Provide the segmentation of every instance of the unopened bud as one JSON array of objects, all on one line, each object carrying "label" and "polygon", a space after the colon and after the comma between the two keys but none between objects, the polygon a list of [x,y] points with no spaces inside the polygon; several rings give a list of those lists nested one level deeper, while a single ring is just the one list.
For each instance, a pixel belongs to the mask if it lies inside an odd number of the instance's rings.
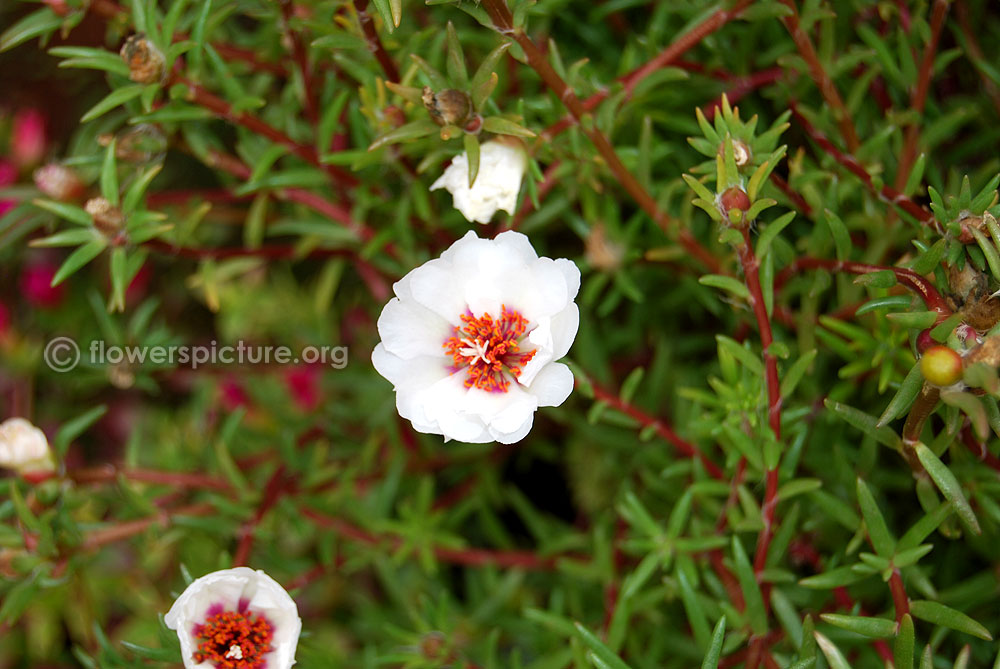
[{"label": "unopened bud", "polygon": [[954,385],[962,378],[962,359],[960,355],[948,346],[936,345],[928,349],[920,359],[920,367],[922,374],[927,381],[933,385],[943,387]]},{"label": "unopened bud", "polygon": [[43,194],[56,200],[63,201],[71,201],[79,199],[83,195],[84,187],[75,171],[63,165],[56,163],[51,163],[35,170],[33,176],[35,184]]},{"label": "unopened bud", "polygon": [[734,186],[729,188],[719,197],[718,206],[724,216],[734,225],[742,225],[746,222],[744,214],[751,208],[751,202],[749,196],[742,188]]},{"label": "unopened bud", "polygon": [[453,125],[464,126],[469,122],[472,111],[472,103],[468,95],[462,91],[455,89],[448,89],[435,94],[430,87],[424,87],[422,99],[432,119],[439,125]]},{"label": "unopened bud", "polygon": [[142,33],[131,35],[120,50],[120,55],[129,68],[129,78],[133,81],[146,84],[159,83],[163,80],[165,72],[165,60],[161,51]]},{"label": "unopened bud", "polygon": [[925,329],[917,335],[916,344],[917,351],[922,354],[938,343],[933,339],[930,329]]},{"label": "unopened bud", "polygon": [[117,234],[121,229],[124,223],[124,215],[121,210],[110,203],[106,198],[100,197],[88,200],[84,207],[85,211],[91,216],[95,227],[104,234],[109,237]]}]

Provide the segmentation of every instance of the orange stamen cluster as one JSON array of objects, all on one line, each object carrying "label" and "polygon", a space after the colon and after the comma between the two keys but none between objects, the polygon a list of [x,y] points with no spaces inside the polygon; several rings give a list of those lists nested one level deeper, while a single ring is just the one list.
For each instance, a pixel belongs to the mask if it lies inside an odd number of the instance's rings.
[{"label": "orange stamen cluster", "polygon": [[491,392],[507,392],[510,386],[510,376],[516,378],[520,376],[523,368],[535,355],[535,351],[521,352],[520,348],[521,340],[527,329],[528,322],[518,311],[509,311],[503,305],[501,316],[495,320],[489,313],[477,318],[469,312],[461,316],[462,326],[455,326],[453,335],[446,340],[443,345],[448,354],[452,356],[456,370],[467,369],[466,388],[474,387]]},{"label": "orange stamen cluster", "polygon": [[263,669],[266,665],[264,655],[274,649],[270,644],[273,634],[273,627],[262,615],[252,618],[249,612],[224,611],[207,617],[205,623],[194,626],[193,635],[199,640],[198,649],[194,654],[195,661],[199,663],[209,661],[218,669]]}]

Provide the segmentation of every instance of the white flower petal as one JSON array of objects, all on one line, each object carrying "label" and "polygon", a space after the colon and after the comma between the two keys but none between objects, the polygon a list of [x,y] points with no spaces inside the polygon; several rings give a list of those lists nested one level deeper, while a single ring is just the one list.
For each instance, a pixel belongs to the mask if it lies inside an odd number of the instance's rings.
[{"label": "white flower petal", "polygon": [[552,363],[544,368],[534,379],[527,391],[538,398],[538,407],[553,407],[561,405],[571,393],[574,386],[574,378],[572,372],[568,366],[562,363]]},{"label": "white flower petal", "polygon": [[575,303],[571,303],[552,319],[551,326],[553,353],[553,359],[558,360],[567,354],[576,336],[579,325],[579,308]]},{"label": "white flower petal", "polygon": [[407,359],[419,356],[445,356],[444,342],[450,337],[454,327],[441,316],[412,300],[403,301],[398,298],[392,298],[385,306],[378,320],[377,327],[382,343],[388,351],[402,358]]},{"label": "white flower petal", "polygon": [[499,141],[492,141],[481,144],[479,166],[476,180],[470,189],[468,181],[469,169],[467,153],[456,156],[440,178],[433,183],[430,190],[445,188],[452,194],[454,206],[470,221],[488,223],[499,208],[513,215],[517,202],[517,197],[527,164],[527,159],[524,150]]},{"label": "white flower petal", "polygon": [[438,260],[433,260],[410,272],[407,276],[410,277],[409,286],[415,301],[437,314],[453,325],[461,325],[459,317],[467,308],[460,287],[463,283],[453,270],[451,264]]}]

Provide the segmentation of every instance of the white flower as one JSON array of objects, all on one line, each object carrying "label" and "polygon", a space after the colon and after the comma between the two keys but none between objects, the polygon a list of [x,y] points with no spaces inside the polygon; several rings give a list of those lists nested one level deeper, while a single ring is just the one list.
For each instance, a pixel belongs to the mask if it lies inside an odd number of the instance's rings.
[{"label": "white flower", "polygon": [[46,436],[41,430],[23,418],[9,418],[0,425],[0,467],[13,469],[23,473],[31,472],[52,471],[55,467]]},{"label": "white flower", "polygon": [[175,602],[165,617],[166,626],[178,632],[184,666],[188,669],[285,669],[292,667],[301,626],[295,602],[279,584],[261,570],[240,567],[210,573],[192,582]]},{"label": "white flower", "polygon": [[527,158],[523,149],[503,142],[494,140],[481,144],[479,168],[473,187],[469,188],[469,169],[467,153],[463,153],[455,158],[440,178],[433,183],[430,190],[445,188],[453,195],[454,206],[471,222],[488,223],[497,210],[501,209],[510,214],[514,213],[521,182],[527,166]]},{"label": "white flower", "polygon": [[573,375],[565,364],[553,362],[567,354],[579,326],[579,310],[573,301],[580,287],[580,272],[572,260],[539,258],[525,235],[508,230],[492,240],[479,238],[470,231],[441,255],[408,273],[393,286],[396,296],[384,308],[377,324],[381,340],[371,356],[376,370],[395,385],[398,414],[411,421],[415,430],[469,443],[516,443],[529,432],[536,408],[561,405],[573,388]]}]

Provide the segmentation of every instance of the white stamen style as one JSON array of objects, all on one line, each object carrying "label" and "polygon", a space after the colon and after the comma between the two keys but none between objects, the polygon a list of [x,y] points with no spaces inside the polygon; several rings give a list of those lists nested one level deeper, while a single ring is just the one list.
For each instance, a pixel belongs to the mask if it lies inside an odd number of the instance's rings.
[{"label": "white stamen style", "polygon": [[226,658],[243,659],[243,655],[242,646],[233,644],[229,649],[225,656]]},{"label": "white stamen style", "polygon": [[474,363],[481,358],[484,363],[489,364],[490,362],[486,356],[488,352],[488,344],[484,343],[480,343],[478,339],[476,341],[472,341],[467,338],[464,338],[459,341],[467,345],[465,348],[459,349],[459,353],[466,357],[472,358],[470,364]]}]

